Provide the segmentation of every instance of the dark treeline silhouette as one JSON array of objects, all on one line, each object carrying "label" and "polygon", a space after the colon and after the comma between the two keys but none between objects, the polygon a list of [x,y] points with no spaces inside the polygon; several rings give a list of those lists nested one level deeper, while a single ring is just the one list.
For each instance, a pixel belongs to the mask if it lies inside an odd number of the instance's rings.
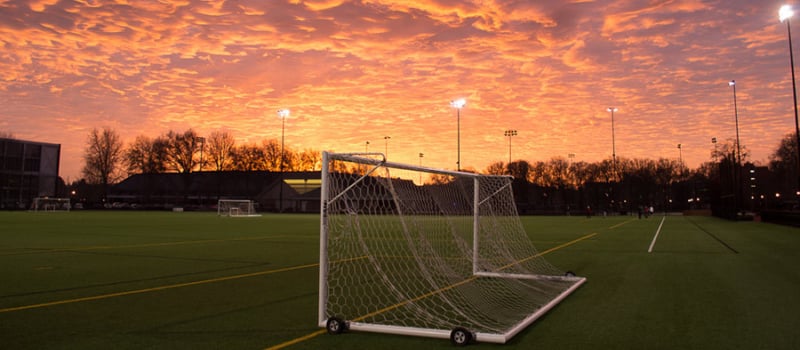
[{"label": "dark treeline silhouette", "polygon": [[[616,162],[609,159],[596,162],[574,161],[561,157],[555,157],[545,161],[518,160],[507,163],[500,161],[492,163],[482,171],[466,170],[481,173],[513,176],[515,199],[521,213],[575,214],[611,215],[636,213],[651,208],[660,211],[679,211],[694,210],[713,211],[716,215],[734,218],[745,212],[758,212],[768,209],[793,209],[797,204],[797,189],[800,184],[797,168],[797,146],[793,135],[787,135],[778,145],[767,166],[751,163],[746,146],[737,147],[735,139],[714,145],[710,160],[691,170],[678,159],[648,159],[617,157]],[[192,128],[183,132],[170,131],[157,137],[139,136],[127,146],[123,146],[113,129],[104,129],[90,134],[85,157],[84,177],[75,186],[110,185],[109,181],[121,178],[112,175],[121,173],[136,174],[179,173],[184,174],[214,171],[319,171],[322,153],[311,149],[297,151],[273,139],[264,140],[259,143],[238,144],[228,131],[215,131],[206,136],[198,135]],[[93,161],[103,154],[104,147],[118,150],[121,155],[108,161]],[[425,182],[432,183],[442,180],[433,175]],[[106,190],[96,191],[102,197]],[[186,175],[185,181],[191,181],[191,176]],[[103,169],[92,169],[101,164]],[[92,192],[84,187],[83,193]]]}]

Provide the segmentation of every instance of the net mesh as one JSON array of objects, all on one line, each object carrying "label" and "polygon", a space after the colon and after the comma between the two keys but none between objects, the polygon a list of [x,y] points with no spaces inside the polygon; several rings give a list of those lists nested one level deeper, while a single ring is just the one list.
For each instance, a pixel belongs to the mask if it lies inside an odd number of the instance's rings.
[{"label": "net mesh", "polygon": [[400,167],[352,156],[330,154],[328,168],[337,170],[324,174],[329,192],[323,204],[326,229],[327,262],[325,317],[335,317],[356,322],[392,326],[445,330],[461,327],[477,332],[503,334],[577,283],[574,278],[563,278],[564,272],[547,262],[534,248],[517,215],[509,177],[434,173],[429,169]]},{"label": "net mesh", "polygon": [[31,206],[31,210],[39,212],[41,211],[45,212],[58,211],[70,211],[71,207],[70,198],[58,198],[42,197],[34,198]]},{"label": "net mesh", "polygon": [[243,217],[252,216],[258,216],[255,209],[254,202],[250,200],[241,200],[219,199],[217,208],[219,216]]}]

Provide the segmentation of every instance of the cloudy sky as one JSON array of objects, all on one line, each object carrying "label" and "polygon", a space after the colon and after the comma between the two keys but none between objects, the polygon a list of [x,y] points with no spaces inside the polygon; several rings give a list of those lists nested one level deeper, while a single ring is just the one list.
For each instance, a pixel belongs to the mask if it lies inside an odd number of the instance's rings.
[{"label": "cloudy sky", "polygon": [[10,132],[17,138],[62,144],[62,177],[79,179],[86,139],[92,128],[113,128],[128,143],[140,134],[154,137],[172,130],[181,132],[192,128],[202,135],[226,129],[242,144],[281,138],[281,122],[275,111],[284,107],[292,110],[285,129],[286,144],[292,148],[352,152],[387,148],[390,160],[417,164],[424,152],[423,165],[455,169],[457,152],[457,116],[449,101],[464,97],[468,103],[461,111],[461,166],[482,170],[492,161],[508,161],[509,143],[504,130],[519,131],[511,140],[512,158],[533,161],[575,155],[573,160],[596,161],[612,157],[612,124],[607,107],[615,106],[614,131],[617,157],[683,159],[692,169],[710,158],[712,136],[723,142],[736,137],[733,90],[727,82],[735,80],[741,143],[749,150],[753,161],[766,161],[783,136],[794,131],[787,25],[778,20],[778,0],[611,0],[605,1],[457,0],[276,0],[182,1],[118,0],[54,0],[22,1],[0,0],[0,132]]}]

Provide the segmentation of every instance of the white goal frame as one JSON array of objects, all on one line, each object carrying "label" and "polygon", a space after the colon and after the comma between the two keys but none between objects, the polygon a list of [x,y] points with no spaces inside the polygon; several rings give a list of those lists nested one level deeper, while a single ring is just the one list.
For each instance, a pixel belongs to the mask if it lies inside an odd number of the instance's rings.
[{"label": "white goal frame", "polygon": [[[502,220],[504,224],[510,222],[524,232],[514,205],[510,177],[485,175],[423,167],[386,161],[382,153],[337,153],[323,152],[320,221],[320,253],[318,319],[318,327],[327,328],[330,334],[348,330],[449,339],[455,343],[459,341],[459,337],[480,342],[505,343],[555,306],[585,282],[586,278],[559,270],[545,262],[549,270],[543,273],[526,273],[524,268],[516,268],[534,259],[543,260],[526,235],[518,240],[528,245],[533,253],[526,257],[514,256],[512,260],[505,262],[486,262],[485,254],[488,247],[480,249],[482,243],[502,251],[496,255],[503,257],[513,255],[504,250],[503,243],[481,242],[481,237],[486,237],[486,229],[494,223],[482,221]],[[371,251],[366,248],[363,256],[333,261],[328,247],[338,239],[344,239],[341,232],[333,232],[339,235],[332,238],[332,220],[349,216],[352,231],[362,231],[359,217],[361,208],[349,208],[353,213],[332,212],[345,193],[365,182],[374,181],[369,177],[380,177],[380,170],[393,169],[456,177],[462,181],[472,181],[472,229],[471,256],[463,258],[472,262],[472,273],[459,282],[443,287],[433,287],[428,291],[417,292],[417,296],[397,301],[392,305],[376,306],[374,310],[365,311],[367,315],[338,315],[328,309],[332,300],[336,300],[339,289],[329,288],[333,265],[345,263],[357,259],[375,261]],[[365,321],[376,315],[406,307],[422,307],[417,304],[420,300],[441,294],[481,279],[515,284],[536,283],[558,283],[557,291],[546,296],[547,301],[526,311],[526,316],[512,321],[510,326],[499,331],[476,331],[453,324],[447,327],[425,328],[387,322],[371,322]],[[496,195],[501,192],[503,200],[511,197],[511,213],[498,219],[482,216],[479,210]],[[333,161],[344,161],[358,165],[348,175],[354,180],[348,185],[338,185],[338,193],[332,193],[332,173],[343,174],[341,167],[335,169],[330,166]],[[480,182],[489,178],[506,183],[493,193],[480,192]],[[400,221],[407,220],[411,223],[415,218],[404,219],[397,198],[392,200],[382,199],[387,202],[394,201]],[[386,277],[377,276],[373,279],[375,284],[385,283],[392,284]],[[451,303],[447,302],[444,307],[457,307],[459,302]],[[359,200],[350,200],[348,206],[358,205]],[[502,298],[515,299],[518,295],[509,295]],[[471,302],[482,303],[472,295]],[[424,314],[433,315],[437,314],[423,309]],[[360,214],[364,216],[372,215],[372,221],[378,214]],[[376,271],[386,271],[377,266]],[[420,188],[428,185],[416,184]],[[456,217],[462,221],[464,215]],[[517,249],[511,246],[508,251]],[[404,231],[407,224],[402,223]],[[395,196],[394,189],[389,190]],[[393,285],[387,288],[397,288]],[[487,269],[491,265],[495,268]]]},{"label": "white goal frame", "polygon": [[219,199],[217,205],[218,213],[217,211],[218,216],[239,217],[257,217],[262,216],[255,211],[255,204],[253,200],[230,199]]},{"label": "white goal frame", "polygon": [[71,205],[70,198],[48,197],[35,197],[32,202],[31,211],[38,212],[69,212],[71,209]]}]

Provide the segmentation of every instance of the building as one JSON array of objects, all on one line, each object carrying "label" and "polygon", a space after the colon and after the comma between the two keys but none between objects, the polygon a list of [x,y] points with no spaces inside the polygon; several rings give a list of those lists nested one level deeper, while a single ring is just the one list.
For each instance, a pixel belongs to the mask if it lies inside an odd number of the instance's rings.
[{"label": "building", "polygon": [[179,207],[189,210],[215,210],[218,199],[247,199],[256,202],[258,212],[319,212],[321,173],[317,171],[292,172],[246,171],[216,171],[214,172],[135,174],[110,189],[107,206],[122,208],[165,209]]},{"label": "building", "polygon": [[56,197],[59,189],[59,166],[61,145],[14,139],[0,138],[0,209],[28,209],[34,197]]}]

